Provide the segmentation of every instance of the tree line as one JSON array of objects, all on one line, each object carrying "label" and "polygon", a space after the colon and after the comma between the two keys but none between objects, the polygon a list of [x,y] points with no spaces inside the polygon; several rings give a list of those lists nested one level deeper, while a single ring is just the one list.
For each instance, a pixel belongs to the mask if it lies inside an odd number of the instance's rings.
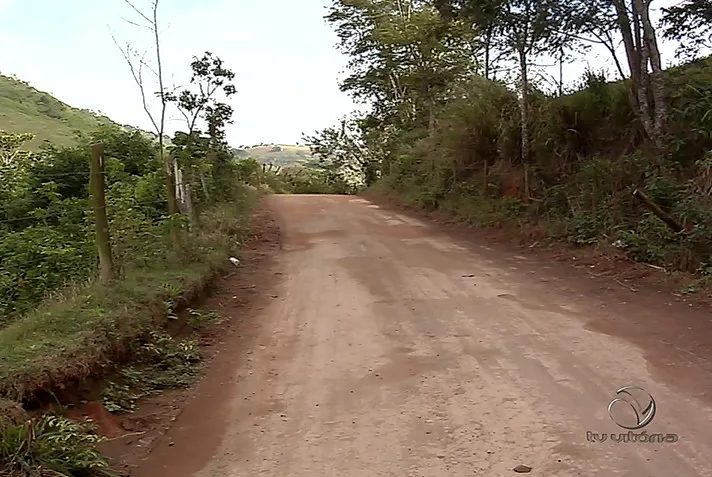
[{"label": "tree line", "polygon": [[[683,201],[690,210],[672,210],[700,231],[706,222],[699,211],[708,155],[712,145],[707,130],[712,95],[709,66],[702,58],[710,47],[712,4],[709,0],[686,0],[661,12],[661,20],[653,21],[653,0],[334,0],[325,18],[337,34],[337,46],[349,59],[349,73],[340,83],[341,89],[369,107],[368,113],[346,117],[341,123],[305,138],[321,162],[356,169],[370,186],[379,181],[386,189],[397,190],[430,207],[455,207],[452,203],[470,197],[507,199],[510,210],[496,214],[536,217],[568,216],[569,231],[585,242],[644,213],[631,198],[629,187],[644,189],[668,213]],[[577,85],[564,85],[563,69],[595,47],[607,52],[612,76],[602,69],[588,69]],[[559,65],[552,89],[542,79],[542,62]],[[676,58],[662,58],[661,42],[677,42]],[[630,243],[651,232],[636,230],[628,239]],[[664,69],[672,59],[689,66]],[[696,264],[709,259],[694,251]],[[615,171],[605,164],[619,156]],[[649,251],[654,248],[649,241],[639,249]],[[676,239],[664,234],[665,244]]]},{"label": "tree line", "polygon": [[[532,82],[532,72],[543,58],[556,61],[562,67],[573,59],[584,54],[595,44],[606,48],[619,80],[630,79],[630,105],[649,140],[662,148],[668,114],[665,85],[662,77],[663,65],[659,44],[661,38],[680,42],[678,56],[689,61],[710,47],[712,4],[709,0],[688,0],[663,11],[662,21],[656,27],[651,19],[652,0],[393,0],[386,1],[340,0],[334,2],[326,18],[336,32],[339,40],[338,47],[350,58],[349,67],[352,73],[341,82],[341,89],[372,108],[372,112],[346,124],[372,145],[375,154],[395,131],[420,126],[432,132],[436,124],[437,106],[448,102],[459,94],[456,87],[476,75],[488,80],[502,81],[516,89],[521,117],[521,161],[527,164],[530,154],[531,101],[537,85]],[[345,136],[342,124],[307,139],[316,148],[325,147],[338,134],[356,151],[364,149]],[[563,80],[560,76],[557,94],[563,94]],[[382,133],[377,134],[373,125],[378,125]],[[344,154],[335,150],[335,157]]]}]

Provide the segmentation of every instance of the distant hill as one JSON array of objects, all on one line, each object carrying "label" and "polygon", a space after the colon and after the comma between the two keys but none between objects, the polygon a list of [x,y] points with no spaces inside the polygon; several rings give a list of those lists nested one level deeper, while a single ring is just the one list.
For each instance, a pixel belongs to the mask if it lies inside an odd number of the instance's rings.
[{"label": "distant hill", "polygon": [[[75,131],[89,132],[102,124],[113,124],[129,131],[138,131],[149,137],[158,138],[154,134],[129,125],[118,125],[105,116],[91,111],[74,108],[58,100],[48,93],[40,91],[23,81],[16,78],[0,75],[0,129],[13,133],[34,133],[36,137],[26,146],[31,150],[37,150],[44,141],[48,141],[54,145],[61,146],[72,145],[75,141]],[[262,144],[233,150],[236,158],[252,157],[261,163],[282,166],[310,161],[311,157],[309,147],[294,145]],[[170,144],[170,138],[165,138],[165,144]]]},{"label": "distant hill", "polygon": [[51,95],[36,89],[27,83],[15,78],[0,75],[0,130],[16,133],[30,132],[36,134],[35,139],[28,144],[29,148],[35,150],[46,140],[56,145],[71,145],[74,141],[74,131],[90,131],[100,124],[112,124],[111,119],[88,110],[76,109],[58,100]]},{"label": "distant hill", "polygon": [[246,158],[251,157],[263,164],[272,164],[278,166],[283,166],[306,162],[312,159],[309,147],[305,146],[292,145],[272,144],[267,145],[263,144],[250,147],[243,147],[234,149],[235,158]]}]

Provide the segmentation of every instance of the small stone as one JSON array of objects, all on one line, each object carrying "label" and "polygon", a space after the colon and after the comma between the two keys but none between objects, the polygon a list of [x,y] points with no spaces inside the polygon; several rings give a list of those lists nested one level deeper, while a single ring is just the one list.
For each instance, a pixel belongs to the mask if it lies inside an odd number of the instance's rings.
[{"label": "small stone", "polygon": [[517,467],[513,468],[513,471],[517,473],[527,473],[531,472],[532,468],[528,466],[524,465],[518,465]]}]

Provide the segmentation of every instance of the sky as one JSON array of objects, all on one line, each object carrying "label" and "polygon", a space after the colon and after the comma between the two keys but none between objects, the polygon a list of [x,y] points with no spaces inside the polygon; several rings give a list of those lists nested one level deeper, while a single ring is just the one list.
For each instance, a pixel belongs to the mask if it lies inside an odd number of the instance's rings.
[{"label": "sky", "polygon": [[[348,60],[335,49],[337,38],[323,18],[330,0],[161,0],[159,14],[165,70],[169,85],[185,85],[190,77],[189,65],[193,56],[209,51],[218,56],[236,73],[235,83],[239,93],[229,100],[235,111],[234,123],[228,127],[228,140],[234,146],[267,143],[293,144],[301,140],[303,132],[309,134],[334,124],[343,116],[359,108],[337,87]],[[151,124],[141,106],[139,91],[112,36],[123,46],[129,41],[138,50],[151,51],[150,33],[130,25],[124,19],[135,21],[139,18],[123,0],[0,0],[0,74],[16,76],[72,106],[101,112],[117,122],[151,130]],[[612,70],[607,52],[598,48],[564,69],[564,83],[570,83],[580,77],[587,66]],[[166,127],[170,133],[181,127],[181,117],[173,113]],[[658,8],[676,3],[672,0],[653,0],[653,18],[659,17]],[[674,45],[663,45],[663,57],[671,61]],[[150,7],[150,0],[134,0],[142,10]],[[558,75],[556,66],[548,72]]]},{"label": "sky", "polygon": [[[336,123],[339,118],[358,107],[338,87],[339,72],[345,68],[346,58],[335,49],[337,38],[323,19],[329,0],[161,0],[159,7],[165,69],[169,84],[184,85],[190,78],[189,64],[193,56],[209,51],[218,56],[236,73],[235,83],[239,93],[229,100],[235,111],[234,123],[228,127],[228,141],[235,146],[268,143],[294,144],[302,138],[302,133],[312,133]],[[126,23],[124,19],[137,20],[137,15],[121,0],[0,0],[0,74],[13,74],[70,105],[102,112],[117,122],[151,129],[151,125],[142,108],[139,91],[120,51],[112,39],[112,33],[122,45],[129,41],[139,50],[150,50],[150,34]],[[167,126],[170,131],[181,126],[180,115],[174,114]],[[150,7],[150,0],[134,0],[140,8]]]}]

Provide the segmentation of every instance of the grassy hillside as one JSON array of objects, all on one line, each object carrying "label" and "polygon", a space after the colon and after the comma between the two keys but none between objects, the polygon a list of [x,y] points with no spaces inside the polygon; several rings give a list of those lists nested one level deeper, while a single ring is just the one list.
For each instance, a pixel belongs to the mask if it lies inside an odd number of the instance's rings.
[{"label": "grassy hillside", "polygon": [[32,149],[36,149],[46,140],[56,145],[71,145],[74,141],[74,130],[87,131],[94,129],[98,124],[112,122],[107,118],[96,115],[90,111],[77,109],[63,103],[47,93],[39,91],[26,83],[16,79],[0,75],[0,130],[16,133],[32,132],[36,134],[36,138],[28,145]]},{"label": "grassy hillside", "polygon": [[271,145],[262,145],[246,148],[235,149],[235,153],[236,157],[241,158],[251,157],[263,164],[272,164],[276,166],[283,166],[306,162],[311,159],[311,155],[309,147],[305,146],[269,144]]},{"label": "grassy hillside", "polygon": [[[18,79],[0,75],[0,129],[13,133],[34,133],[37,137],[25,146],[32,150],[37,150],[44,141],[48,141],[57,146],[67,146],[75,143],[75,131],[91,132],[100,124],[115,124],[109,118],[95,114],[91,111],[74,108],[58,100],[48,93],[41,91]],[[262,163],[282,166],[305,162],[311,158],[309,148],[304,146],[268,144],[234,150],[237,158],[251,157]],[[125,124],[124,129],[131,131],[140,130]],[[156,137],[152,134],[141,130],[146,136]],[[168,137],[165,142],[170,143]]]}]

